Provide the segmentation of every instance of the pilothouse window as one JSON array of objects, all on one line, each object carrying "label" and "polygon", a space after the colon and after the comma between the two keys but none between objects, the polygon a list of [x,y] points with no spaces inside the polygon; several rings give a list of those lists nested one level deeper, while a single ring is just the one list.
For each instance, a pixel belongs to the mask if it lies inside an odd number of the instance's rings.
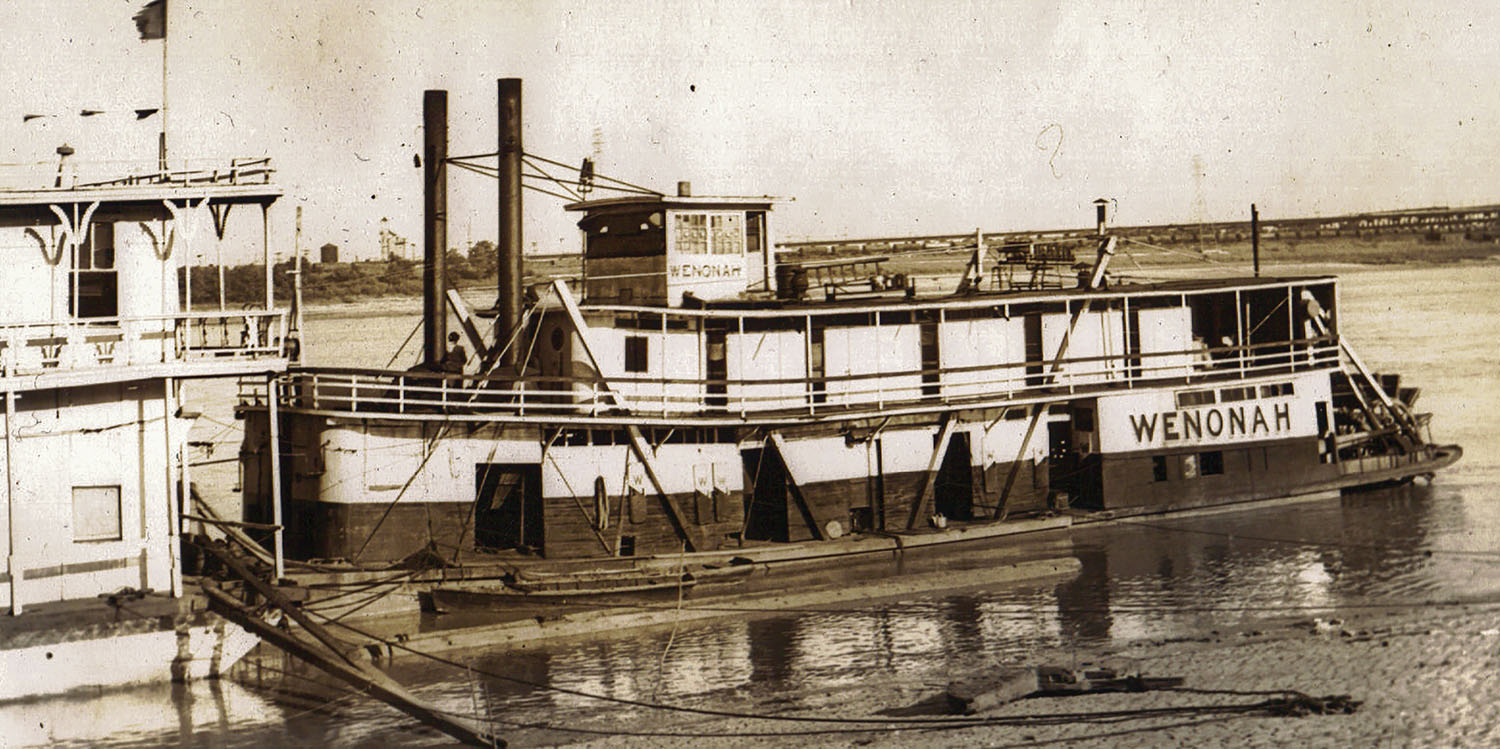
[{"label": "pilothouse window", "polygon": [[745,251],[746,235],[744,213],[675,213],[673,220],[675,251],[680,254],[742,255]]},{"label": "pilothouse window", "polygon": [[677,252],[685,254],[708,254],[707,216],[703,214],[676,214],[674,220],[674,237]]},{"label": "pilothouse window", "polygon": [[744,251],[744,235],[743,216],[739,214],[711,215],[712,254],[741,255]]}]

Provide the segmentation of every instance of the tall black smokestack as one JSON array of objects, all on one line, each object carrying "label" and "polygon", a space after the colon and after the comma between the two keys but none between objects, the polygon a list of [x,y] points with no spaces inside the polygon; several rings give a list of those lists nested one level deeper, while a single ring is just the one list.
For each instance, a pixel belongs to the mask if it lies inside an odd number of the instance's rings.
[{"label": "tall black smokestack", "polygon": [[[522,227],[522,81],[518,78],[498,79],[498,131],[499,177],[498,203],[499,233],[497,245],[498,284],[496,337],[495,346],[504,345],[520,320],[522,308],[523,242]],[[514,350],[506,350],[500,365],[508,367],[515,365]]]},{"label": "tall black smokestack", "polygon": [[424,145],[423,161],[424,229],[424,255],[423,278],[424,302],[424,365],[431,371],[441,371],[446,349],[445,257],[447,248],[446,227],[446,164],[448,145],[447,92],[442,90],[426,90],[423,99]]}]

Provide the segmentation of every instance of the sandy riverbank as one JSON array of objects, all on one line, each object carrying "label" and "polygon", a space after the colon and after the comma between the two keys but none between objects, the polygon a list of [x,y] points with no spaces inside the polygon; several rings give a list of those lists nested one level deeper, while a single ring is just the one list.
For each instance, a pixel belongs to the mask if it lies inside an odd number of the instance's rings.
[{"label": "sandy riverbank", "polygon": [[[1500,660],[1500,607],[1488,603],[1458,608],[1417,608],[1404,611],[1324,614],[1322,619],[1289,620],[1246,631],[1204,633],[1202,637],[1170,642],[1143,640],[1109,653],[1038,652],[1035,663],[1095,663],[1149,676],[1181,676],[1187,688],[1253,691],[1291,689],[1315,696],[1346,694],[1364,703],[1355,714],[1298,717],[1177,715],[1108,723],[1072,723],[1054,726],[994,726],[933,730],[895,730],[798,736],[797,731],[849,727],[740,719],[707,719],[662,713],[649,727],[650,731],[699,733],[723,738],[618,737],[590,743],[594,746],[806,745],[841,746],[1065,746],[1074,747],[1163,746],[1492,746],[1500,744],[1500,721],[1492,712],[1500,697],[1500,679],[1493,678]],[[853,718],[912,705],[941,693],[946,684],[892,682],[828,692],[777,695],[744,705],[712,705],[717,708],[751,713]],[[985,715],[1006,716],[1154,709],[1188,705],[1226,705],[1256,702],[1262,697],[1156,692],[1021,700]],[[745,733],[791,732],[781,736],[751,737]],[[554,734],[542,741],[569,741],[577,738]]]}]

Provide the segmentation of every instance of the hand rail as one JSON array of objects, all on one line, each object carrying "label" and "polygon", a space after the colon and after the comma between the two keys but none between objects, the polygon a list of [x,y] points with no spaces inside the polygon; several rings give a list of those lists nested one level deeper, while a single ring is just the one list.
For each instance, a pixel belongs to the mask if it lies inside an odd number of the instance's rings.
[{"label": "hand rail", "polygon": [[[1037,373],[1043,362],[1018,362],[925,370],[936,378],[923,381],[924,369],[810,378],[696,380],[610,376],[611,385],[634,413],[681,416],[766,415],[792,411],[811,418],[863,407],[964,404],[1060,393],[1100,386],[1129,389],[1176,381],[1186,386],[1228,383],[1253,377],[1338,366],[1338,340],[1332,336],[1268,344],[1064,359],[1056,372]],[[567,377],[469,377],[453,374],[343,368],[312,368],[289,373],[280,378],[286,407],[329,411],[408,414],[445,413],[599,416],[616,410],[597,380]],[[264,396],[260,389],[241,390],[242,403],[259,403]],[[710,394],[708,384],[724,388]]]}]

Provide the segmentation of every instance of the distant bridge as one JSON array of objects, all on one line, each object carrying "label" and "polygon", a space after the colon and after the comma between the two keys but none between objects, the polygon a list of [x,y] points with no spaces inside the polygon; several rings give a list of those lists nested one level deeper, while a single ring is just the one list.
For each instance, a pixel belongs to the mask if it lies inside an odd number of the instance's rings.
[{"label": "distant bridge", "polygon": [[[1336,237],[1368,237],[1408,234],[1445,236],[1458,233],[1492,239],[1500,235],[1500,204],[1452,208],[1447,206],[1351,214],[1343,216],[1260,220],[1261,239],[1302,239]],[[999,248],[1009,245],[1086,240],[1096,236],[1094,227],[1080,229],[986,232],[942,235],[799,241],[779,243],[782,250],[815,253],[885,253],[917,250],[972,249],[976,246],[976,235],[982,233],[986,248]],[[1110,227],[1110,233],[1144,242],[1161,245],[1205,242],[1223,243],[1249,240],[1251,231],[1250,221],[1165,224]]]}]

